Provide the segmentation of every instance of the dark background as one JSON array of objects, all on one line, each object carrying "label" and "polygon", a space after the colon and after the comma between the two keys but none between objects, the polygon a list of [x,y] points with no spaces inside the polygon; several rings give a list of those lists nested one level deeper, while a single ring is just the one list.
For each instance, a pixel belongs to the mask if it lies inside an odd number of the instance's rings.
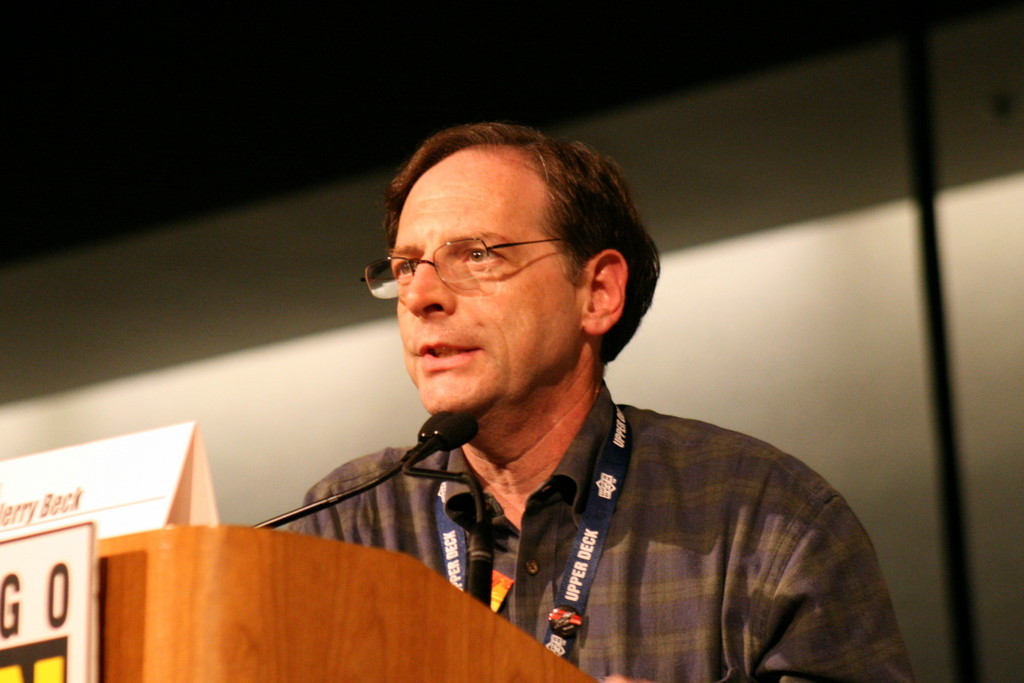
[{"label": "dark background", "polygon": [[4,202],[6,233],[0,263],[12,263],[134,232],[166,222],[341,178],[364,170],[396,166],[424,136],[446,125],[496,118],[543,126],[641,99],[699,86],[827,52],[897,35],[914,26],[933,25],[1015,2],[943,0],[921,14],[908,3],[862,2],[813,7],[703,3],[682,11],[654,12],[641,8],[599,9],[585,4],[551,7],[512,5],[482,15],[476,3],[413,10],[361,7],[346,12],[297,9],[138,7],[107,4],[34,9],[8,22],[8,61],[6,159],[10,172]]}]

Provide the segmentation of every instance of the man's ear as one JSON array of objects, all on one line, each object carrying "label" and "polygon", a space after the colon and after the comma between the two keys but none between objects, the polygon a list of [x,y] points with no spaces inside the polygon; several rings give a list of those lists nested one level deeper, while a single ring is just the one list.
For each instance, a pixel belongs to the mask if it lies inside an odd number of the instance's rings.
[{"label": "man's ear", "polygon": [[626,286],[628,277],[628,266],[622,254],[615,250],[608,249],[598,253],[588,261],[583,274],[586,299],[583,314],[583,330],[594,337],[602,336],[618,322],[624,310]]}]

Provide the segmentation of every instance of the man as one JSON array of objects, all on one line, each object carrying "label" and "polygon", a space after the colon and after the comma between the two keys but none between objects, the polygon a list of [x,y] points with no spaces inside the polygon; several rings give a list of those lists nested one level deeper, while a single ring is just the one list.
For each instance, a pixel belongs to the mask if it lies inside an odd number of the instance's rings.
[{"label": "man", "polygon": [[[602,371],[632,336],[650,303],[659,269],[656,249],[641,224],[616,165],[582,145],[556,142],[529,128],[480,123],[444,131],[427,140],[395,177],[387,191],[385,227],[390,256],[367,267],[364,279],[377,297],[396,297],[406,367],[428,412],[469,412],[479,421],[479,434],[462,448],[428,457],[424,467],[473,473],[488,495],[496,527],[495,571],[513,582],[498,611],[594,677],[621,675],[660,681],[777,680],[882,681],[911,679],[908,661],[870,542],[844,501],[814,472],[764,443],[705,424],[613,405]],[[472,507],[466,487],[403,476],[297,524],[297,530],[412,554],[443,574],[452,572],[444,541],[455,523],[469,524]],[[388,449],[338,468],[309,492],[313,501],[367,479],[401,457],[403,450]]]}]

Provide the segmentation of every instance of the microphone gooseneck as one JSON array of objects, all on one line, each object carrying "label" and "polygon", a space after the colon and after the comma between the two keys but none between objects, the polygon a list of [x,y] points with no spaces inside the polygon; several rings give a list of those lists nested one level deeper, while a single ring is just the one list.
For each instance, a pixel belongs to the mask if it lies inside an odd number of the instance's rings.
[{"label": "microphone gooseneck", "polygon": [[417,462],[436,450],[451,450],[469,441],[477,434],[478,426],[475,419],[467,414],[439,413],[437,423],[428,421],[420,435],[422,446],[436,439],[443,445],[421,454],[412,455],[414,449],[407,456],[401,469],[403,473],[410,476],[460,482],[468,486],[474,501],[474,521],[472,527],[467,530],[468,542],[467,592],[486,605],[490,605],[490,598],[494,551],[493,531],[483,492],[479,482],[471,472],[451,472],[413,467]]},{"label": "microphone gooseneck", "polygon": [[407,467],[438,451],[457,448],[473,438],[477,431],[477,423],[472,416],[462,413],[440,412],[430,417],[421,427],[418,445],[410,450],[395,464],[362,484],[254,525],[254,528],[275,528],[302,518],[339,503],[373,488],[394,476]]}]

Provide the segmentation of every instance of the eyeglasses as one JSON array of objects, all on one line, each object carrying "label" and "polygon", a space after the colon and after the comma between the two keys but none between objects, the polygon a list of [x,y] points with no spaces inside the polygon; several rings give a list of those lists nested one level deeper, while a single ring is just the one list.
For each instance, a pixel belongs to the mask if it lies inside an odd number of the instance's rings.
[{"label": "eyeglasses", "polygon": [[497,252],[497,250],[532,244],[563,241],[557,238],[508,243],[489,246],[480,238],[467,238],[448,242],[436,249],[430,259],[390,256],[373,262],[365,267],[363,280],[374,297],[382,299],[393,299],[399,296],[400,287],[408,285],[421,263],[433,266],[441,280],[453,289],[463,291],[472,291],[480,288],[481,283],[498,281],[515,273],[518,268],[516,264]]}]

